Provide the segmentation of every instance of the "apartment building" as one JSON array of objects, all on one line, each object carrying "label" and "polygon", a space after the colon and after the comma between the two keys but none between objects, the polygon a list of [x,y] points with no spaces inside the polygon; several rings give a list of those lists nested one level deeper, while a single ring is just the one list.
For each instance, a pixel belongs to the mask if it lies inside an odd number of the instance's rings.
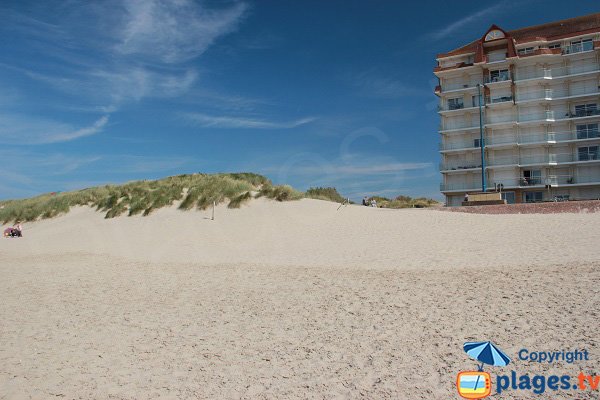
[{"label": "apartment building", "polygon": [[466,193],[482,191],[482,160],[481,156],[479,90],[482,101],[484,168],[488,191],[501,190],[505,199],[511,203],[600,198],[600,13],[561,21],[509,31],[494,25],[479,39],[459,48],[437,56],[437,66],[433,71],[440,81],[434,92],[439,97],[441,170],[442,178],[441,189],[449,206],[460,205]]}]

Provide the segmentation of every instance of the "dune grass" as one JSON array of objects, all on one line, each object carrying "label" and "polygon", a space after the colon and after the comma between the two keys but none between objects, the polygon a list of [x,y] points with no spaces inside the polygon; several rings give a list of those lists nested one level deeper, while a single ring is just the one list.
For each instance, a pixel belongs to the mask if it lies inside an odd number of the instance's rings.
[{"label": "dune grass", "polygon": [[315,188],[309,188],[304,195],[308,198],[323,200],[331,201],[341,203],[347,200],[338,193],[337,189],[332,187],[317,187]]},{"label": "dune grass", "polygon": [[[0,201],[0,222],[5,223],[19,221],[23,222],[49,218],[67,213],[73,206],[91,206],[104,213],[106,219],[125,215],[129,216],[140,215],[146,216],[161,208],[178,204],[179,209],[184,210],[196,209],[203,210],[209,207],[214,203],[219,204],[226,202],[229,208],[238,208],[253,198],[264,197],[278,201],[291,201],[300,199],[305,197],[342,203],[345,199],[333,187],[318,187],[308,189],[306,193],[301,192],[288,185],[273,185],[269,179],[261,175],[250,173],[236,173],[206,174],[198,173],[173,176],[157,180],[146,180],[131,182],[120,185],[108,185],[84,189],[70,192],[45,194],[28,199]],[[429,207],[440,204],[434,200],[425,198],[413,198],[406,196],[399,196],[393,199],[382,197],[375,197],[379,207],[388,208]]]},{"label": "dune grass", "polygon": [[140,214],[146,216],[158,209],[180,202],[179,208],[184,210],[191,209],[205,209],[215,203],[219,204],[229,200],[228,207],[237,208],[252,198],[252,192],[264,191],[266,196],[280,201],[293,200],[303,197],[302,193],[286,186],[273,186],[269,179],[261,175],[250,173],[226,173],[222,174],[190,174],[174,176],[158,180],[147,180],[131,182],[121,185],[109,185],[62,193],[45,194],[28,199],[0,201],[0,220],[4,223],[15,221],[33,221],[39,219],[51,218],[68,212],[71,207],[85,205],[93,207],[105,213],[105,218],[111,218],[123,215],[131,216]]},{"label": "dune grass", "polygon": [[385,197],[377,196],[369,197],[368,199],[369,203],[374,198],[378,207],[385,208],[391,208],[395,209],[406,208],[421,208],[432,207],[440,205],[438,201],[428,198],[422,197],[418,198],[414,198],[407,196],[401,195],[391,199]]}]

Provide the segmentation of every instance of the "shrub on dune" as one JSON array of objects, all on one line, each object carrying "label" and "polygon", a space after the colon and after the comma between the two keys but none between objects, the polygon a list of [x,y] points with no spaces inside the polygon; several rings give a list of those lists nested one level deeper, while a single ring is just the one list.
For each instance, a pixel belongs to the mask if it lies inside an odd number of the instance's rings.
[{"label": "shrub on dune", "polygon": [[317,187],[315,188],[309,188],[306,192],[306,197],[309,198],[330,201],[341,203],[345,201],[346,199],[342,197],[339,193],[336,188],[332,187]]}]

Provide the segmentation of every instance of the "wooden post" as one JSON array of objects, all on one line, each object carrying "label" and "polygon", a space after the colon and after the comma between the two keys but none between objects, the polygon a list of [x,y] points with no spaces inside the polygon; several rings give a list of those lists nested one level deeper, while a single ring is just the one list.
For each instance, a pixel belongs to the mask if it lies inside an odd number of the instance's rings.
[{"label": "wooden post", "polygon": [[216,204],[215,203],[217,202],[213,201],[212,216],[211,220],[214,220],[215,214],[215,206]]}]

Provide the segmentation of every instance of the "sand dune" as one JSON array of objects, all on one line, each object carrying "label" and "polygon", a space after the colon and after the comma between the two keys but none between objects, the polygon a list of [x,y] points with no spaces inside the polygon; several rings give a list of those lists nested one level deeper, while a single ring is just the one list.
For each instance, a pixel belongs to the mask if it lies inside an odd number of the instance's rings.
[{"label": "sand dune", "polygon": [[[241,399],[360,398],[441,399],[456,398],[454,382],[457,371],[476,367],[460,347],[467,340],[493,340],[514,358],[519,349],[556,350],[586,346],[592,352],[590,361],[577,364],[516,364],[515,369],[523,373],[564,374],[578,375],[579,371],[597,372],[600,358],[596,311],[600,304],[599,273],[600,214],[508,215],[471,215],[430,210],[389,210],[349,206],[337,211],[337,204],[313,200],[286,203],[258,200],[236,211],[218,207],[215,221],[209,220],[210,212],[184,212],[166,208],[149,217],[107,219],[92,210],[81,207],[60,218],[25,225],[25,238],[0,240],[1,301],[0,308],[0,398],[112,398],[116,399],[171,398]],[[598,393],[553,392],[551,398],[594,398]],[[541,398],[527,391],[510,393],[507,398]]]},{"label": "sand dune", "polygon": [[210,221],[211,212],[183,212],[173,208],[159,210],[149,217],[124,217],[103,220],[103,214],[81,206],[65,216],[26,225],[26,239],[2,244],[4,254],[55,254],[78,253],[103,254],[146,262],[188,262],[206,265],[222,264],[247,265],[344,267],[405,269],[410,268],[448,268],[519,265],[541,265],[595,261],[598,257],[597,245],[600,241],[600,213],[543,215],[466,215],[423,209],[392,210],[350,206],[337,210],[339,204],[309,199],[285,203],[259,199],[241,209],[216,208],[216,221]]}]

